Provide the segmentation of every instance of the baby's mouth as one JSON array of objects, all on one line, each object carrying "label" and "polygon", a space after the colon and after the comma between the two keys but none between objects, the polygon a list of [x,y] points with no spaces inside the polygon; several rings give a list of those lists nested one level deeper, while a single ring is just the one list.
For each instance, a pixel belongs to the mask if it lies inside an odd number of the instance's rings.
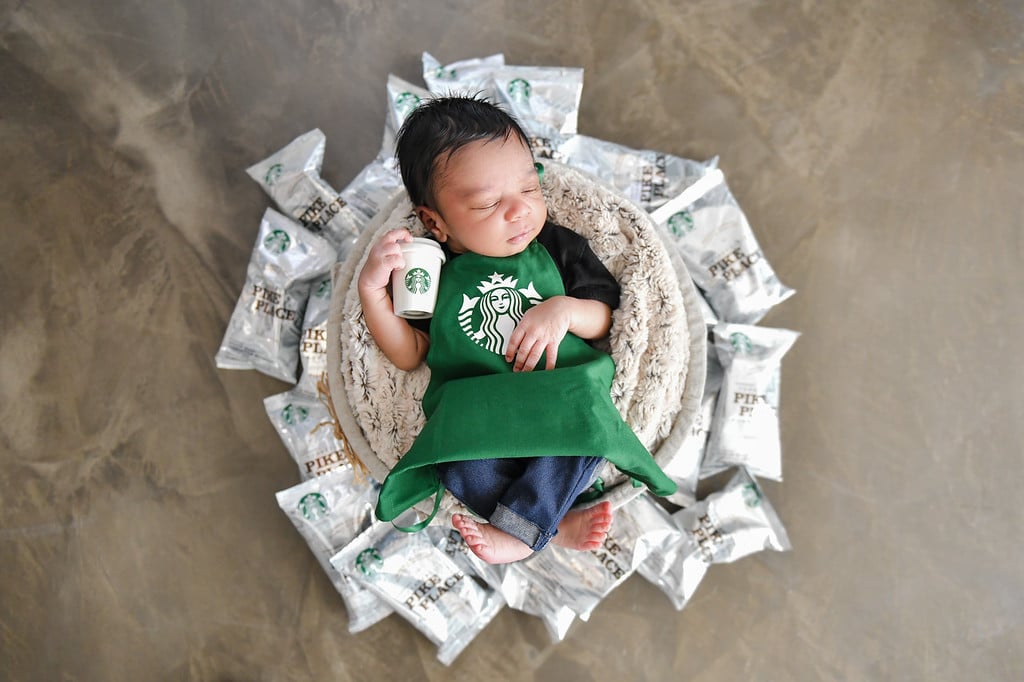
[{"label": "baby's mouth", "polygon": [[508,240],[511,243],[516,244],[520,243],[528,238],[532,234],[532,230],[528,229],[514,236]]}]

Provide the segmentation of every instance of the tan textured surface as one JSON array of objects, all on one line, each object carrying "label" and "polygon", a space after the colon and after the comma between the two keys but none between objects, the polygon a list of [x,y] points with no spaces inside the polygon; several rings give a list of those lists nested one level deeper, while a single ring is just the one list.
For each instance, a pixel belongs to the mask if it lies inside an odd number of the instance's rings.
[{"label": "tan textured surface", "polygon": [[[1024,519],[1017,484],[1023,474],[1021,388],[1024,143],[1024,11],[1014,2],[655,2],[235,2],[93,3],[0,1],[0,286],[4,299],[0,339],[0,668],[7,679],[337,679],[538,679],[842,680],[847,679],[1021,679],[1024,675]],[[596,137],[697,158],[716,154],[778,274],[799,292],[762,322],[804,332],[784,363],[782,421],[786,482],[764,484],[796,548],[713,569],[688,608],[677,614],[655,588],[633,577],[555,647],[537,620],[506,610],[448,670],[437,664],[427,641],[394,617],[357,636],[346,635],[344,607],[272,497],[296,481],[297,472],[262,410],[262,399],[286,386],[253,372],[217,371],[212,360],[244,277],[251,242],[267,200],[242,169],[312,126],[327,132],[326,178],[340,187],[379,149],[387,71],[417,83],[422,49],[446,61],[503,50],[511,63],[581,65],[586,71],[580,130]]]}]

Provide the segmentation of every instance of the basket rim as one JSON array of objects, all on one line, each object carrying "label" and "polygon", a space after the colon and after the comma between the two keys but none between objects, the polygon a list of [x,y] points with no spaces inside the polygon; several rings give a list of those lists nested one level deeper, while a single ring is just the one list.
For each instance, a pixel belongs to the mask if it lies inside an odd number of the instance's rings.
[{"label": "basket rim", "polygon": [[[654,223],[646,211],[597,178],[578,169],[545,158],[545,167],[559,175],[574,174],[600,192],[609,192],[619,202],[648,223],[665,248],[679,286],[685,312],[689,354],[680,406],[668,434],[651,454],[662,468],[678,453],[700,411],[706,375],[707,349],[707,328],[702,316],[696,288],[678,250],[661,227]],[[375,479],[382,481],[391,470],[372,449],[348,402],[341,367],[341,340],[339,331],[343,318],[344,300],[356,277],[356,270],[370,244],[383,224],[391,219],[394,213],[410,200],[403,190],[395,196],[363,230],[344,261],[336,263],[332,271],[332,290],[327,328],[327,365],[328,385],[339,423],[353,450]],[[647,486],[634,487],[628,480],[608,488],[602,496],[588,504],[609,500],[614,508],[620,507],[644,492]],[[456,500],[447,492],[437,520],[446,521]],[[432,500],[426,500],[413,507],[426,515],[433,507]]]}]

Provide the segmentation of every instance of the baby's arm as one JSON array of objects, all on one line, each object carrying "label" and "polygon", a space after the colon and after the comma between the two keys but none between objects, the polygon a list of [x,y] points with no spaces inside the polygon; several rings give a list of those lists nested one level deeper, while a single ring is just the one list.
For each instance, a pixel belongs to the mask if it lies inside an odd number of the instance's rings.
[{"label": "baby's arm", "polygon": [[515,360],[513,371],[531,371],[536,365],[542,354],[546,352],[546,369],[553,369],[556,364],[558,347],[566,333],[570,332],[583,339],[600,339],[608,333],[611,323],[611,309],[607,304],[597,300],[576,298],[569,296],[555,296],[527,310],[511,335],[505,356],[506,361]]},{"label": "baby's arm", "polygon": [[392,271],[403,268],[405,264],[401,251],[401,242],[411,241],[411,234],[406,230],[392,230],[374,244],[358,279],[358,290],[367,327],[382,352],[396,367],[407,371],[415,368],[424,360],[429,346],[429,337],[421,331],[414,328],[404,319],[395,315],[393,303],[387,292],[387,288]]}]

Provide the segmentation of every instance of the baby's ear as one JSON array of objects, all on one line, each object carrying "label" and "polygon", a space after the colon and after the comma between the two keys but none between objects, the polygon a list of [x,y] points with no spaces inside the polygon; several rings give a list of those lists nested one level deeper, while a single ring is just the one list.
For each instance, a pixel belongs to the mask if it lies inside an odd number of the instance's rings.
[{"label": "baby's ear", "polygon": [[438,214],[434,210],[424,206],[418,206],[415,210],[417,215],[426,229],[431,233],[438,242],[442,242],[446,241],[446,234],[443,228],[443,222]]}]

